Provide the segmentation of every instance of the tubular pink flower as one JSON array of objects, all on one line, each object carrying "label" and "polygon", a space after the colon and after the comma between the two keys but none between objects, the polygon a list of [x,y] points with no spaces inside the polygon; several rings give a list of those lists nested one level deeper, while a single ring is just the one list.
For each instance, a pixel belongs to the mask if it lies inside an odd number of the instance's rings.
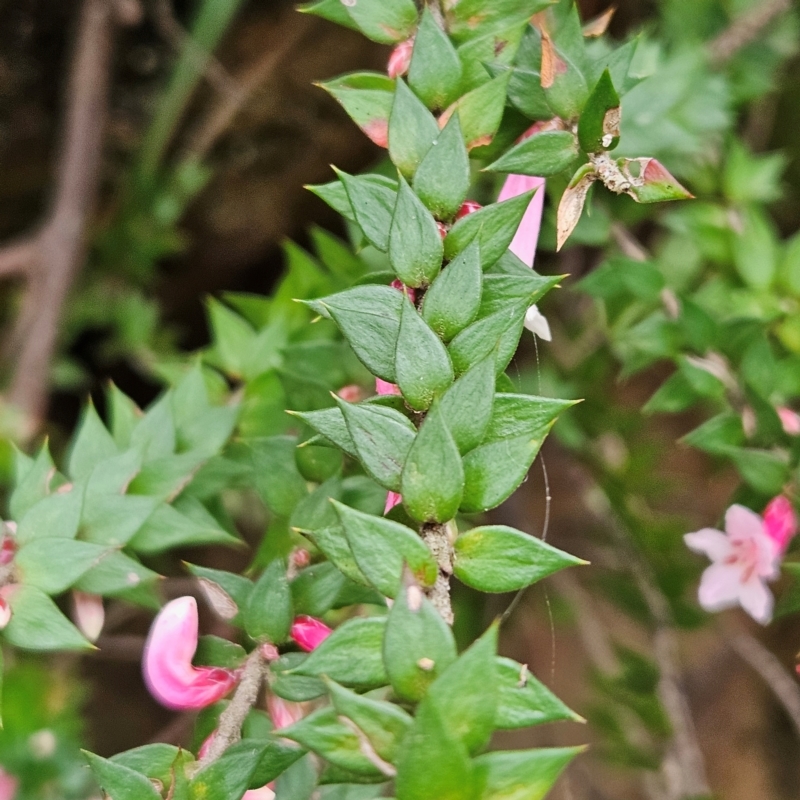
[{"label": "tubular pink flower", "polygon": [[387,495],[384,511],[384,516],[394,507],[402,502],[402,495],[393,491],[389,491]]},{"label": "tubular pink flower", "polygon": [[19,783],[18,778],[8,773],[0,767],[0,800],[15,800]]},{"label": "tubular pink flower", "polygon": [[312,651],[328,637],[332,632],[330,628],[322,622],[312,617],[303,615],[297,617],[292,625],[290,635],[299,646],[302,649],[308,652]]},{"label": "tubular pink flower", "polygon": [[102,631],[105,616],[103,600],[100,596],[79,591],[74,589],[72,593],[73,619],[79,629],[90,642],[95,642]]},{"label": "tubular pink flower", "polygon": [[774,544],[777,553],[782,556],[790,541],[797,532],[798,524],[796,515],[792,505],[788,498],[783,495],[779,495],[772,499],[765,509],[763,519],[765,532]]},{"label": "tubular pink flower", "polygon": [[713,529],[705,529],[684,535],[684,541],[691,550],[707,555],[712,562],[702,575],[698,596],[700,604],[707,611],[714,612],[740,605],[752,617],[762,624],[767,624],[772,618],[773,596],[765,584],[778,576],[780,558],[760,516],[740,505],[733,505],[727,510],[725,518],[725,532]]},{"label": "tubular pink flower", "polygon": [[231,670],[214,667],[193,667],[192,662],[198,643],[198,614],[196,600],[190,595],[173,600],[164,606],[154,620],[145,647],[143,666],[144,679],[150,691],[157,700],[167,707],[178,710],[199,709],[216,702],[229,692],[238,679],[238,674]]},{"label": "tubular pink flower", "polygon": [[504,183],[498,198],[498,202],[513,198],[533,189],[537,190],[530,202],[520,223],[510,246],[511,251],[526,264],[532,268],[534,262],[540,231],[545,194],[544,190],[545,180],[539,177],[526,176],[515,174],[509,174]]},{"label": "tubular pink flower", "polygon": [[776,410],[781,422],[784,431],[787,435],[794,436],[800,435],[800,415],[793,410],[787,407],[778,407]]}]

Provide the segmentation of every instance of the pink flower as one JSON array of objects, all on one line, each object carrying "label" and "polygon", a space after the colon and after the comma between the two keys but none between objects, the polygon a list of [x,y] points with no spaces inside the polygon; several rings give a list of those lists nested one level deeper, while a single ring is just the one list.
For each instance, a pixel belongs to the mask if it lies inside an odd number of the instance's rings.
[{"label": "pink flower", "polygon": [[765,625],[772,619],[773,597],[765,583],[777,578],[779,561],[773,541],[766,531],[763,519],[751,510],[739,505],[733,505],[726,511],[725,522],[726,533],[708,528],[684,535],[684,541],[691,550],[707,555],[713,563],[703,572],[698,595],[699,603],[707,611],[714,612],[739,605],[758,622]]},{"label": "pink flower", "polygon": [[800,415],[788,407],[778,407],[776,410],[781,422],[784,431],[787,435],[796,436],[800,435]]},{"label": "pink flower", "polygon": [[269,784],[259,789],[248,790],[243,796],[242,800],[274,800],[275,796],[275,793]]},{"label": "pink flower", "polygon": [[12,800],[16,797],[19,781],[16,777],[8,773],[0,767],[0,800]]},{"label": "pink flower", "polygon": [[238,679],[238,674],[231,670],[214,667],[193,667],[192,662],[198,643],[198,614],[196,600],[190,595],[173,600],[164,606],[154,620],[145,646],[143,669],[145,681],[150,691],[157,700],[167,707],[178,710],[199,709],[216,702],[229,692]]},{"label": "pink flower", "polygon": [[312,651],[328,637],[333,631],[321,621],[309,616],[298,616],[292,625],[290,635],[300,647],[302,649],[308,652]]},{"label": "pink flower", "polygon": [[[5,628],[11,620],[12,612],[9,602],[4,596],[0,596],[0,630]],[[0,796],[0,800],[2,800],[2,796]]]},{"label": "pink flower", "polygon": [[400,395],[401,393],[397,385],[383,380],[379,378],[376,378],[376,384],[375,388],[376,394],[380,396],[393,395]]},{"label": "pink flower", "polygon": [[361,387],[355,384],[351,384],[343,387],[337,392],[337,395],[344,400],[348,402],[358,402],[361,397]]},{"label": "pink flower", "polygon": [[459,209],[455,216],[455,220],[459,220],[477,211],[481,210],[483,206],[478,202],[470,200],[466,200]]},{"label": "pink flower", "polygon": [[532,267],[534,262],[540,230],[545,195],[544,188],[545,182],[544,178],[510,174],[504,183],[498,198],[498,203],[520,195],[533,189],[537,190],[529,204],[510,245],[511,251],[526,264]]},{"label": "pink flower", "polygon": [[765,509],[763,517],[764,530],[773,543],[779,556],[783,555],[790,541],[797,531],[798,523],[796,515],[792,505],[788,498],[783,495],[779,495],[771,500]]},{"label": "pink flower", "polygon": [[395,79],[407,72],[409,68],[413,51],[414,37],[412,37],[400,43],[393,49],[388,62],[387,69],[387,73],[390,78]]},{"label": "pink flower", "polygon": [[269,692],[267,695],[267,708],[275,730],[280,730],[288,727],[298,721],[304,716],[303,711],[303,707],[298,703],[285,700]]},{"label": "pink flower", "polygon": [[73,619],[79,629],[90,642],[95,642],[101,633],[104,623],[104,609],[103,600],[100,596],[79,591],[72,590]]},{"label": "pink flower", "polygon": [[389,491],[387,495],[384,511],[385,516],[391,509],[397,505],[402,502],[402,495],[393,491]]}]

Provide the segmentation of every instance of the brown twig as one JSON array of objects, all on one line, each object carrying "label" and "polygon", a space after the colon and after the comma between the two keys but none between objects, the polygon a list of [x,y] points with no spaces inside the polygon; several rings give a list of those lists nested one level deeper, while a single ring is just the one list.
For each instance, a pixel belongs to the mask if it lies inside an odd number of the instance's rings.
[{"label": "brown twig", "polygon": [[708,44],[707,51],[711,64],[716,67],[720,67],[736,55],[740,50],[758,39],[766,27],[779,16],[791,9],[791,0],[763,0],[735,19],[727,28]]},{"label": "brown twig", "polygon": [[32,431],[37,426],[46,405],[48,377],[64,303],[84,256],[86,227],[95,202],[99,180],[103,137],[108,98],[113,36],[117,20],[115,6],[105,0],[84,0],[71,69],[65,122],[51,210],[43,226],[34,238],[12,246],[0,254],[0,264],[6,264],[9,275],[16,269],[25,272],[28,282],[15,328],[6,345],[6,353],[15,363],[9,394],[9,401],[25,413]]},{"label": "brown twig", "polygon": [[229,704],[220,716],[216,732],[207,752],[200,761],[201,768],[215,761],[232,745],[240,740],[242,726],[248,714],[256,702],[266,671],[266,666],[260,651],[258,647],[250,653],[245,663],[239,684]]}]

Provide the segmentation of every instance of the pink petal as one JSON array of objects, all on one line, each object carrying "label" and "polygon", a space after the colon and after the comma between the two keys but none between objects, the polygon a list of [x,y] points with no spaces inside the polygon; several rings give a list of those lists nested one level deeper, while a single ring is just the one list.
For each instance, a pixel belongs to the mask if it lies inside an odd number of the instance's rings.
[{"label": "pink petal", "polygon": [[376,394],[381,396],[386,395],[400,395],[401,393],[397,385],[383,380],[379,378],[376,378]]},{"label": "pink petal", "polygon": [[313,650],[332,633],[331,629],[321,621],[309,616],[298,616],[293,623],[290,634],[297,644],[304,650],[308,652]]},{"label": "pink petal", "polygon": [[498,202],[513,198],[533,189],[537,189],[528,206],[510,246],[511,251],[526,264],[532,267],[534,262],[540,231],[545,193],[544,189],[545,179],[537,177],[510,174],[505,181],[498,198]]},{"label": "pink petal", "polygon": [[712,564],[703,572],[698,593],[699,604],[707,611],[714,612],[733,607],[738,604],[741,587],[741,572],[737,567],[719,564]]},{"label": "pink petal", "polygon": [[103,628],[105,615],[102,596],[83,592],[74,589],[72,593],[73,619],[79,629],[90,642],[96,642]]},{"label": "pink petal", "polygon": [[455,219],[458,220],[482,209],[483,206],[478,202],[470,200],[465,200],[455,215]]},{"label": "pink petal", "polygon": [[[10,621],[12,615],[12,611],[9,602],[4,596],[0,596],[0,630],[4,629]],[[2,800],[1,795],[0,800]]]},{"label": "pink petal", "polygon": [[387,495],[384,511],[385,516],[391,509],[397,505],[402,502],[402,495],[393,491],[389,491]]},{"label": "pink petal", "polygon": [[19,783],[18,778],[6,772],[0,766],[0,800],[14,800],[16,796]]},{"label": "pink petal", "polygon": [[747,539],[760,540],[766,538],[762,518],[751,510],[735,503],[727,509],[725,517],[725,528],[728,535],[735,540]]},{"label": "pink petal", "polygon": [[145,647],[143,670],[145,681],[150,691],[157,700],[167,707],[179,710],[203,708],[217,701],[230,691],[238,679],[238,675],[230,670],[213,667],[194,667],[191,662],[196,650],[198,641],[198,615],[196,600],[189,595],[172,601],[163,607],[153,622]]},{"label": "pink petal", "polygon": [[785,551],[789,542],[796,533],[798,525],[796,514],[789,499],[783,495],[779,495],[771,500],[764,511],[763,520],[764,530],[774,544],[778,553],[782,555]]},{"label": "pink petal", "polygon": [[274,800],[275,794],[269,784],[259,789],[248,790],[243,796],[242,800]]},{"label": "pink petal", "polygon": [[739,599],[742,607],[751,617],[762,625],[766,625],[771,621],[774,602],[773,595],[761,580],[755,578],[740,587]]},{"label": "pink petal", "polygon": [[393,49],[389,59],[387,67],[387,75],[393,79],[405,74],[409,68],[413,50],[414,40],[414,36],[400,43]]},{"label": "pink petal", "polygon": [[355,384],[351,384],[343,387],[337,392],[337,395],[344,400],[348,402],[357,402],[361,397],[361,387]]},{"label": "pink petal", "polygon": [[288,727],[298,721],[304,716],[303,711],[303,707],[298,703],[285,700],[269,692],[267,698],[267,708],[275,730],[280,730]]},{"label": "pink petal", "polygon": [[796,436],[800,435],[800,415],[788,407],[778,407],[776,410],[781,422],[784,431],[787,435]]},{"label": "pink petal", "polygon": [[696,532],[685,534],[683,538],[688,548],[694,552],[707,555],[709,559],[715,562],[723,561],[730,553],[731,547],[728,537],[720,531],[713,529],[706,528]]}]

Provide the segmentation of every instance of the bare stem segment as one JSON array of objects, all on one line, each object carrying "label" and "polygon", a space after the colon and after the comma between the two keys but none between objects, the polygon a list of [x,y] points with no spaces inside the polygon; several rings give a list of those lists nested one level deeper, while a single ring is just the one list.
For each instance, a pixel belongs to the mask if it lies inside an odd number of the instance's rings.
[{"label": "bare stem segment", "polygon": [[445,621],[449,624],[453,625],[453,614],[450,595],[450,578],[453,572],[452,555],[452,550],[447,524],[425,523],[421,530],[421,537],[432,553],[439,567],[439,572],[434,586],[426,590],[427,597]]}]

